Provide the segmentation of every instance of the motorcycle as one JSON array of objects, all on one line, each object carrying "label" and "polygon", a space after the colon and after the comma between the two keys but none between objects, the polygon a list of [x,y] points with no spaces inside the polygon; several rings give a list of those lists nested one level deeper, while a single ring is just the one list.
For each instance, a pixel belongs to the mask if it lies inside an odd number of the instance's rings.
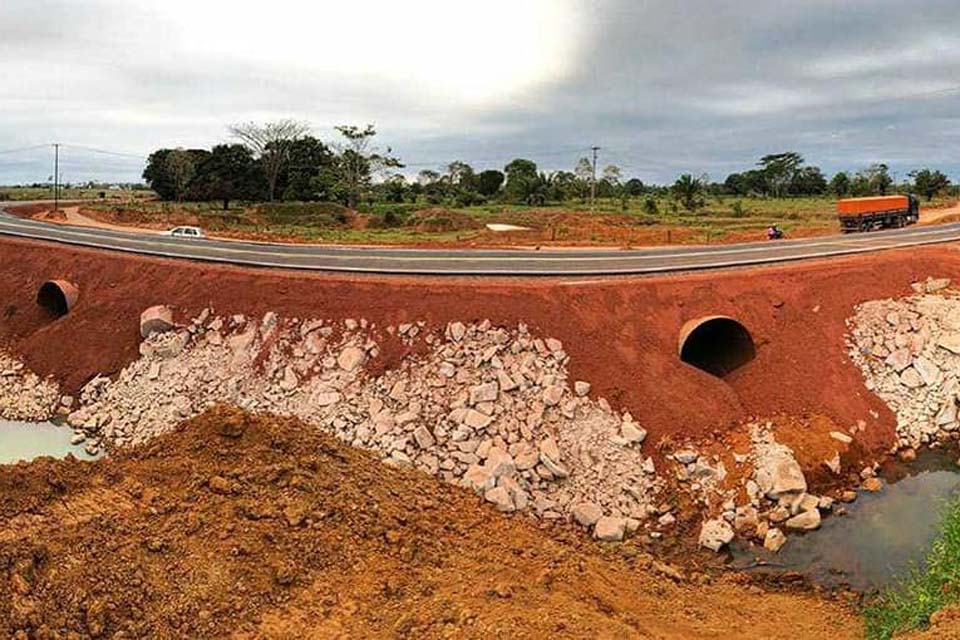
[{"label": "motorcycle", "polygon": [[774,225],[767,229],[767,236],[768,240],[778,240],[783,238],[784,234],[782,230],[779,226]]}]

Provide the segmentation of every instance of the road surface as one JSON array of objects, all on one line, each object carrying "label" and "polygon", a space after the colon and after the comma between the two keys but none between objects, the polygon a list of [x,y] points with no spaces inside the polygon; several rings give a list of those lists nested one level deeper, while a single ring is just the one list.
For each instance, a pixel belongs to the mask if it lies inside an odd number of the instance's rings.
[{"label": "road surface", "polygon": [[960,240],[960,223],[926,226],[851,235],[715,246],[677,246],[630,250],[567,249],[563,250],[502,250],[377,248],[306,245],[291,245],[236,241],[175,239],[148,232],[131,232],[71,226],[18,218],[7,213],[0,204],[0,234],[79,246],[156,256],[264,267],[341,272],[424,275],[525,276],[588,276],[677,272],[764,264],[851,254],[956,241]]}]

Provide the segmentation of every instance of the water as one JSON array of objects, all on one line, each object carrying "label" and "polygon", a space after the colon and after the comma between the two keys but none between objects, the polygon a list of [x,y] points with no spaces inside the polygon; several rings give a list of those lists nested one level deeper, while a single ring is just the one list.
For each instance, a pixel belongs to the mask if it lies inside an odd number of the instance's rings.
[{"label": "water", "polygon": [[[856,502],[846,506],[848,514],[842,517],[833,516],[826,518],[820,530],[804,535],[788,535],[788,541],[779,554],[768,553],[761,547],[736,546],[733,550],[733,566],[757,572],[775,573],[789,571],[800,572],[815,582],[828,587],[847,585],[862,591],[873,591],[891,584],[896,576],[914,565],[922,566],[923,560],[936,536],[943,504],[960,495],[960,470],[944,454],[926,453],[908,471],[901,470],[897,478],[877,494],[861,493]],[[758,559],[769,566],[756,566]]]},{"label": "water", "polygon": [[50,423],[29,423],[0,420],[0,464],[8,464],[20,461],[27,461],[42,456],[62,458],[71,452],[77,459],[88,460],[94,459],[84,451],[84,444],[71,446],[70,441],[74,434],[71,429]]}]

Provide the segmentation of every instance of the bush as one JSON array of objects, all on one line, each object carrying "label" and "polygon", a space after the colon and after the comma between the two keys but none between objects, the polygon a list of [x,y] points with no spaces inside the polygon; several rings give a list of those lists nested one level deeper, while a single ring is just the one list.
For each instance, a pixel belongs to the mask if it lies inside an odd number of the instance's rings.
[{"label": "bush", "polygon": [[275,203],[260,204],[257,211],[268,224],[307,226],[325,228],[342,227],[348,225],[350,220],[350,213],[347,208],[335,203],[302,203],[279,202]]},{"label": "bush", "polygon": [[730,205],[731,212],[731,216],[735,218],[740,218],[745,216],[746,214],[743,204],[741,200],[737,200]]}]

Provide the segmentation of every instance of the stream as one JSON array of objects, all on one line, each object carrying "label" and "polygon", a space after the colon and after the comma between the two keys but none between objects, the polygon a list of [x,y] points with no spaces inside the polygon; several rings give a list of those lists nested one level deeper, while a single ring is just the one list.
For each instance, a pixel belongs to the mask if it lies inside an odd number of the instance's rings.
[{"label": "stream", "polygon": [[854,503],[845,506],[848,515],[827,517],[818,531],[805,534],[789,534],[788,541],[779,554],[769,553],[760,546],[737,542],[732,548],[733,560],[731,566],[757,573],[799,572],[815,583],[829,587],[849,586],[860,591],[875,591],[890,585],[896,577],[914,566],[922,567],[924,558],[936,537],[943,504],[960,496],[960,470],[955,463],[956,457],[943,452],[926,451],[907,467],[900,466],[894,475],[885,474],[885,489],[877,493],[862,492]]}]

